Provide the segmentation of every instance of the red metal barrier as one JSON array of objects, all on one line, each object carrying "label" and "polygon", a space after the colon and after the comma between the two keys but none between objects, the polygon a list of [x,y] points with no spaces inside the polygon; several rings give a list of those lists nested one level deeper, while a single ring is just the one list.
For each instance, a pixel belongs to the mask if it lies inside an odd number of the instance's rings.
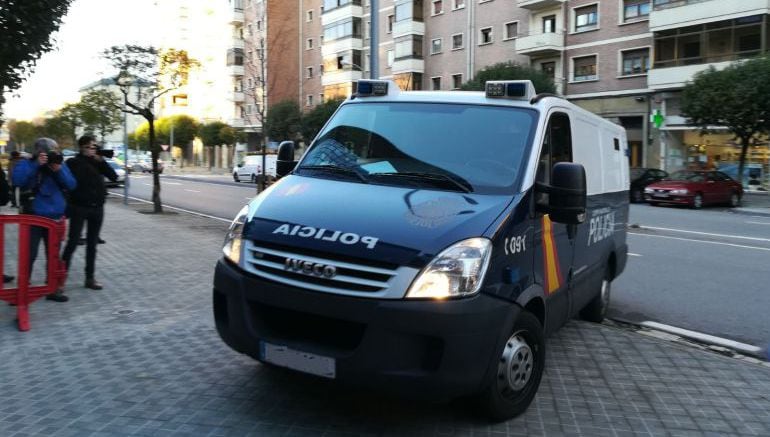
[{"label": "red metal barrier", "polygon": [[[0,299],[16,306],[17,310],[18,327],[21,332],[30,330],[29,313],[29,304],[42,297],[52,293],[64,284],[67,274],[65,264],[60,258],[59,250],[60,244],[64,237],[66,227],[64,219],[55,220],[33,215],[19,214],[21,215],[0,215],[0,259],[0,275],[4,275],[5,241],[5,224],[19,224],[17,288],[0,288]],[[35,226],[48,229],[47,264],[46,284],[30,287],[30,267],[29,263],[30,249],[30,226]]]}]

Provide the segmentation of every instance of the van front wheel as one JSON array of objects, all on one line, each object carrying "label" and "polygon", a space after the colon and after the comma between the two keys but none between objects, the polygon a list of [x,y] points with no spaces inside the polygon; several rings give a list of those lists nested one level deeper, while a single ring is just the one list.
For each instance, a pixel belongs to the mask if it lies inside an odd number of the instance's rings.
[{"label": "van front wheel", "polygon": [[534,315],[526,311],[522,311],[515,323],[511,335],[503,346],[497,359],[497,367],[487,383],[486,389],[479,395],[479,404],[493,421],[503,421],[517,416],[525,412],[534,398],[540,384],[545,362],[545,339],[542,325]]}]

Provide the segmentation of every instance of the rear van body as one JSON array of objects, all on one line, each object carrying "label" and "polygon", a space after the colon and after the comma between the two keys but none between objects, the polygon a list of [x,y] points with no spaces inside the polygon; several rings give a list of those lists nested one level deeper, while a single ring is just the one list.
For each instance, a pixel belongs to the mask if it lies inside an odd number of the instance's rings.
[{"label": "rear van body", "polygon": [[493,419],[509,418],[524,412],[536,393],[544,366],[546,337],[576,315],[600,322],[609,303],[611,281],[626,267],[629,176],[625,130],[558,97],[537,95],[529,81],[489,82],[485,92],[400,92],[393,81],[358,81],[358,92],[341,105],[290,173],[246,205],[231,226],[214,277],[213,302],[217,331],[228,345],[263,362],[353,384],[371,386],[400,393],[445,399],[474,394],[479,404]]}]

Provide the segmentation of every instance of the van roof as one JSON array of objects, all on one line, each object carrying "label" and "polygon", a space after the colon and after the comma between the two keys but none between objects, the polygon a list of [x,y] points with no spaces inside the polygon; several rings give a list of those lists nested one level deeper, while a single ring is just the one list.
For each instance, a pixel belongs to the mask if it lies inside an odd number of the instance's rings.
[{"label": "van roof", "polygon": [[521,100],[501,98],[488,98],[485,92],[477,91],[401,91],[383,96],[368,96],[364,97],[352,96],[343,104],[356,104],[368,102],[407,102],[430,103],[448,103],[516,107],[539,110],[537,111],[544,112],[553,107],[560,107],[567,108],[578,113],[596,120],[613,128],[622,128],[618,125],[576,105],[563,98],[555,96],[546,96],[539,99],[533,104],[528,100]]}]

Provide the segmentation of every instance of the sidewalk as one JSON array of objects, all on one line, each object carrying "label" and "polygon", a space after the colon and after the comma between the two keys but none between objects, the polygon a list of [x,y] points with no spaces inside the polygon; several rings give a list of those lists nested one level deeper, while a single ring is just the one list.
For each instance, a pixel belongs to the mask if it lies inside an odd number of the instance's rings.
[{"label": "sidewalk", "polygon": [[745,192],[742,201],[741,207],[732,209],[735,213],[764,216],[770,216],[770,193],[766,192]]},{"label": "sidewalk", "polygon": [[106,287],[101,292],[82,289],[84,246],[77,249],[67,287],[70,303],[39,301],[31,306],[31,332],[17,332],[13,308],[0,305],[0,436],[46,435],[67,436],[102,435],[462,435],[556,435],[613,436],[706,435],[770,435],[770,366],[742,361],[604,325],[572,321],[548,341],[546,372],[536,400],[525,415],[506,423],[492,425],[474,416],[464,399],[448,405],[432,405],[360,391],[291,372],[267,368],[225,347],[214,330],[211,306],[211,282],[227,224],[183,214],[158,216],[136,213],[147,205],[122,205],[119,199],[109,199],[103,234],[108,243],[99,247],[96,276]]}]

